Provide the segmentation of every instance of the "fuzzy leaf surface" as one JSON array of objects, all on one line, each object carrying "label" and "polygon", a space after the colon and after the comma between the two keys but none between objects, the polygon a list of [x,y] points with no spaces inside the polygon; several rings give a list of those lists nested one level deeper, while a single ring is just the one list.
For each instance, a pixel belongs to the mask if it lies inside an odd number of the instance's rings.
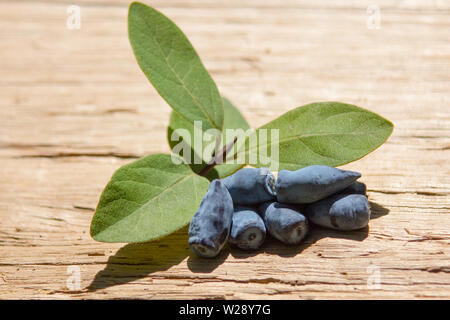
[{"label": "fuzzy leaf surface", "polygon": [[[103,191],[96,209],[91,225],[91,235],[95,240],[105,242],[144,242],[160,238],[173,232],[187,225],[199,206],[201,200],[208,188],[209,182],[206,178],[196,175],[187,164],[174,164],[171,155],[165,154],[153,154],[135,161],[120,168],[115,172]],[[175,157],[180,161],[180,157]]]}]

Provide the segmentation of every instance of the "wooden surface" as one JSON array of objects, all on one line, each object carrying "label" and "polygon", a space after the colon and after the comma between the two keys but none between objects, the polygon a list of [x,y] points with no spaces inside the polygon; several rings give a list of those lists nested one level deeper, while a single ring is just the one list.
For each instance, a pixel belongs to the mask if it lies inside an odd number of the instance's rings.
[{"label": "wooden surface", "polygon": [[[170,110],[138,68],[127,38],[126,20],[128,1],[15,1],[0,1],[0,299],[178,298],[273,299],[363,298],[450,298],[450,97],[450,1],[375,1],[381,9],[381,29],[369,29],[367,25],[369,1],[241,1],[176,1],[158,0],[145,2],[165,13],[185,31],[218,85],[220,91],[237,105],[255,128],[295,107],[312,102],[332,100],[352,103],[376,112],[394,122],[396,128],[388,142],[367,157],[343,167],[362,172],[362,181],[367,184],[374,217],[368,230],[346,233],[315,228],[302,246],[286,247],[273,240],[268,241],[260,252],[250,254],[229,248],[216,260],[200,260],[189,252],[185,230],[155,243],[136,245],[97,243],[89,237],[89,225],[100,193],[116,168],[148,153],[169,152],[165,132]],[[81,30],[67,30],[67,7],[74,2],[81,6]],[[80,287],[70,280],[78,273],[80,277]]]}]

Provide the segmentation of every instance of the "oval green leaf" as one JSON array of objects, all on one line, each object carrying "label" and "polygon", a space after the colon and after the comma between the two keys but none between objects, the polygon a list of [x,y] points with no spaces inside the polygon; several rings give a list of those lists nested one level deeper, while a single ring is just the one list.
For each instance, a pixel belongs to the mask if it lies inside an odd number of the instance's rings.
[{"label": "oval green leaf", "polygon": [[223,124],[223,109],[221,97],[213,80],[203,65],[198,55],[184,33],[167,17],[158,11],[144,4],[134,1],[129,7],[128,24],[129,39],[139,66],[158,92],[175,111],[189,122],[194,124],[194,120],[201,121],[205,129],[212,128],[220,130]]},{"label": "oval green leaf", "polygon": [[210,182],[206,178],[196,175],[187,164],[176,164],[173,160],[179,162],[183,160],[177,156],[164,154],[152,154],[119,168],[114,174],[102,193],[94,216],[91,225],[90,233],[95,240],[105,242],[144,242],[160,238],[173,232],[187,225],[198,207],[202,198],[206,192]]},{"label": "oval green leaf", "polygon": [[[307,166],[317,164],[332,166],[339,166],[359,159],[377,148],[386,141],[393,131],[393,124],[389,121],[377,114],[353,105],[336,102],[320,102],[306,105],[292,110],[256,130],[255,134],[259,141],[251,145],[248,138],[246,145],[245,154],[247,161],[250,165],[258,167],[266,166],[271,162],[271,168],[294,170]],[[271,132],[272,128],[278,131],[278,138],[276,132]],[[267,155],[267,160],[260,155]],[[267,137],[266,141],[259,136]],[[253,158],[256,162],[248,161]]]}]

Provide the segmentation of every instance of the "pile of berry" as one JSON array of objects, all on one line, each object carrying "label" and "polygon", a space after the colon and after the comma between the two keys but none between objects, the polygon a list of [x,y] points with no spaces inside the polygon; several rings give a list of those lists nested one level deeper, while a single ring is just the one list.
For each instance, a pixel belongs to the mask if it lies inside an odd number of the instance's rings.
[{"label": "pile of berry", "polygon": [[370,209],[364,184],[356,181],[362,174],[320,165],[314,165],[295,171],[281,170],[276,180],[268,168],[245,168],[226,178],[212,181],[206,194],[191,221],[189,229],[189,247],[200,257],[216,257],[227,241],[243,250],[257,250],[265,240],[266,232],[284,243],[291,245],[300,243],[308,233],[309,221],[320,226],[341,230],[354,230],[367,227],[370,217]]}]

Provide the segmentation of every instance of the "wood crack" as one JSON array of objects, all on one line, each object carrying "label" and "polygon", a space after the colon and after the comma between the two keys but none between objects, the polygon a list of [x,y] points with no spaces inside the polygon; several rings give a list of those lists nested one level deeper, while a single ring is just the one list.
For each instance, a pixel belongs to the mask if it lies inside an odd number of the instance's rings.
[{"label": "wood crack", "polygon": [[107,158],[132,159],[137,159],[141,157],[141,156],[135,154],[127,153],[103,152],[105,153],[93,152],[92,153],[86,152],[59,152],[57,153],[38,154],[34,155],[24,155],[13,157],[16,158],[46,158],[50,159],[65,158],[91,157],[95,157],[102,158],[107,157]]},{"label": "wood crack", "polygon": [[445,196],[450,195],[450,193],[448,192],[443,192],[423,191],[419,191],[421,190],[415,191],[401,191],[387,190],[373,189],[369,189],[366,191],[372,192],[386,194],[413,194],[431,196]]}]

